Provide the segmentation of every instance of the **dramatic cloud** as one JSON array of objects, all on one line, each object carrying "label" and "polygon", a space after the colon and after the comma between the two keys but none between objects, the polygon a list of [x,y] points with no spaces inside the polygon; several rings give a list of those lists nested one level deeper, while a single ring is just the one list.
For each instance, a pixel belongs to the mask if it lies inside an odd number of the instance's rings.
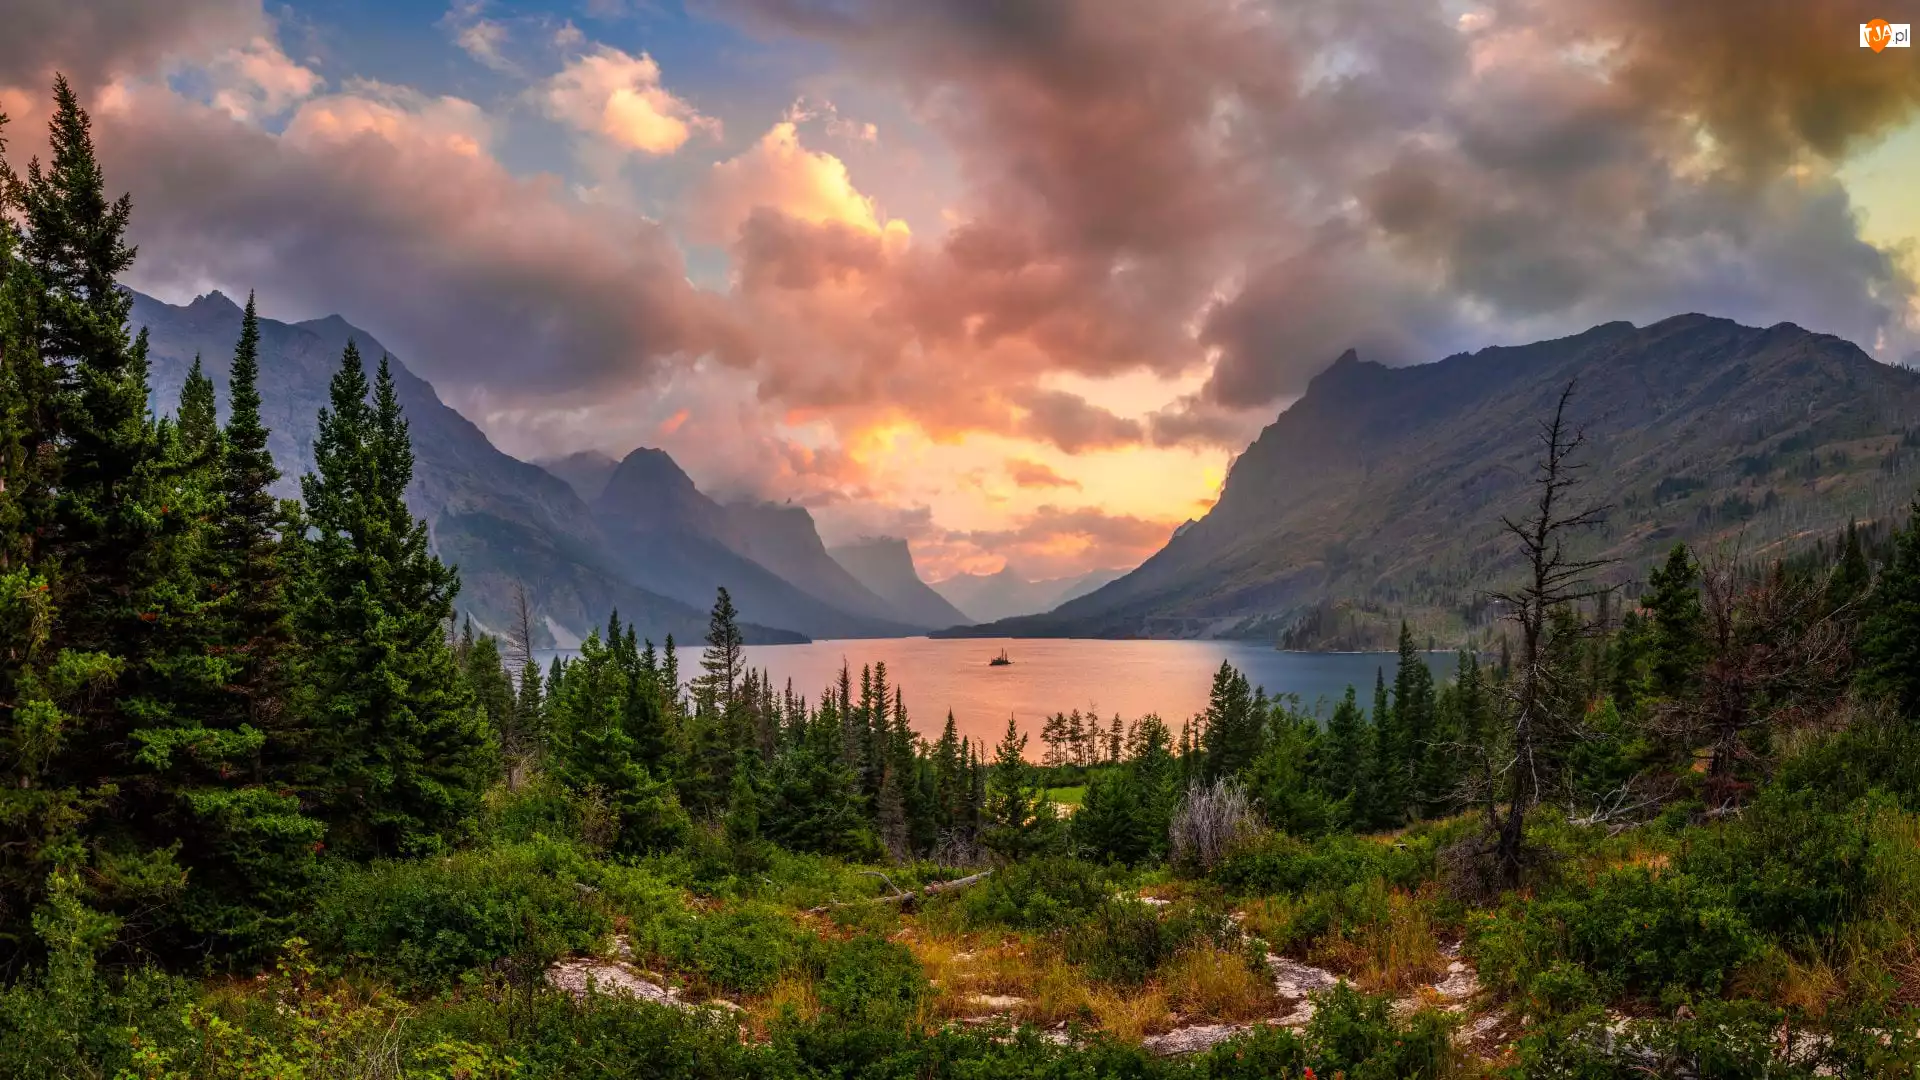
[{"label": "dramatic cloud", "polygon": [[[927,308],[1022,333],[1040,364],[1089,373],[1213,364],[1201,404],[1238,411],[1299,393],[1308,377],[1348,346],[1391,364],[1430,359],[1464,347],[1697,308],[1767,324],[1785,317],[1893,350],[1911,339],[1912,283],[1889,254],[1864,243],[1832,164],[1912,114],[1920,67],[1866,64],[1852,37],[1864,4],[1661,4],[1648,0],[1508,1],[1451,16],[1448,5],[1408,3],[1080,0],[1045,5],[849,0],[738,0],[730,7],[763,25],[814,36],[913,96],[920,114],[959,149],[968,186],[965,222],[919,280]],[[1206,434],[1220,418],[1188,406],[1154,429],[1157,439]],[[1030,333],[1060,326],[1109,328],[1130,348],[1101,348],[1083,335]],[[981,279],[1022,282],[1017,294],[980,286]]]},{"label": "dramatic cloud", "polygon": [[613,146],[650,155],[670,154],[682,147],[696,130],[718,133],[718,122],[703,115],[662,87],[660,66],[648,55],[632,56],[618,49],[603,45],[575,58],[548,82],[543,96],[550,115]]},{"label": "dramatic cloud", "polygon": [[[1916,116],[1920,65],[1855,47],[1867,0],[1750,4],[1726,0],[1034,0],[711,0],[770,51],[716,49],[711,65],[785,49],[824,69],[740,91],[684,48],[599,45],[558,15],[456,0],[438,24],[461,77],[508,87],[492,100],[462,81],[401,86],[356,79],[352,55],[311,56],[253,0],[82,3],[17,0],[0,37],[0,103],[28,128],[58,66],[94,101],[110,182],[135,189],[136,283],[176,295],[258,286],[270,311],[341,312],[378,333],[510,448],[527,454],[660,443],[714,489],[807,501],[831,530],[910,531],[917,552],[947,568],[1050,560],[1061,572],[1138,559],[1214,492],[1220,465],[1344,349],[1394,365],[1688,309],[1836,332],[1891,360],[1920,344],[1910,256],[1867,242],[1840,167]],[[1071,481],[1038,462],[1072,454]],[[1145,509],[1144,475],[1169,520]],[[672,89],[653,56],[672,57]]]},{"label": "dramatic cloud", "polygon": [[666,361],[735,349],[720,299],[690,286],[674,246],[655,223],[616,208],[580,206],[551,177],[517,178],[489,153],[494,125],[476,105],[456,98],[433,98],[377,84],[359,84],[349,92],[306,101],[278,137],[153,86],[127,90],[95,116],[108,177],[137,178],[134,237],[142,246],[134,283],[167,293],[192,295],[214,272],[230,288],[257,287],[270,311],[347,312],[453,392],[476,382],[555,402],[648,382]]}]

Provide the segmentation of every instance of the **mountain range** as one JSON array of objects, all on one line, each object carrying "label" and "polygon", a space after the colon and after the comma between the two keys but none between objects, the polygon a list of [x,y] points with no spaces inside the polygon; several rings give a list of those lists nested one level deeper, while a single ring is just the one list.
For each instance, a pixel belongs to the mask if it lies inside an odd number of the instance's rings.
[{"label": "mountain range", "polygon": [[1570,416],[1584,431],[1581,499],[1610,507],[1605,524],[1578,542],[1584,555],[1613,560],[1598,579],[1633,589],[1655,559],[1680,540],[1707,556],[1762,557],[1830,541],[1847,523],[1902,516],[1920,478],[1920,373],[1878,362],[1848,341],[1785,324],[1759,329],[1703,315],[1680,315],[1642,328],[1616,321],[1561,339],[1457,355],[1433,363],[1393,369],[1343,354],[1236,459],[1215,506],[1134,571],[1052,611],[941,632],[970,636],[1253,637],[1297,647],[1362,648],[1390,645],[1402,618],[1439,640],[1463,641],[1492,627],[1495,615],[1485,593],[1515,579],[1518,557],[1500,519],[1526,514],[1540,429],[1566,385],[1575,384]]},{"label": "mountain range", "polygon": [[963,622],[977,624],[1048,612],[1071,600],[1087,594],[1125,575],[1125,570],[1099,569],[1076,575],[1051,579],[1029,580],[1008,566],[993,574],[959,574],[931,584],[930,588],[968,616]]},{"label": "mountain range", "polygon": [[[914,634],[949,623],[945,612],[924,620],[882,599],[829,556],[805,508],[762,504],[723,506],[700,492],[667,454],[639,449],[619,463],[580,454],[542,468],[507,455],[394,357],[395,385],[409,423],[417,461],[407,503],[429,526],[435,552],[462,572],[458,609],[488,630],[504,630],[514,606],[516,589],[524,586],[535,612],[537,645],[569,648],[616,610],[644,636],[700,642],[717,586],[730,588],[750,643],[793,642],[809,638]],[[295,324],[261,319],[261,390],[272,452],[283,474],[274,491],[284,497],[298,496],[298,476],[312,469],[317,416],[347,340],[355,340],[371,365],[387,351],[372,335],[334,316]],[[228,362],[243,314],[231,299],[215,291],[181,307],[133,293],[133,324],[148,331],[152,406],[160,412],[173,412],[193,358],[201,356],[225,415]]]}]

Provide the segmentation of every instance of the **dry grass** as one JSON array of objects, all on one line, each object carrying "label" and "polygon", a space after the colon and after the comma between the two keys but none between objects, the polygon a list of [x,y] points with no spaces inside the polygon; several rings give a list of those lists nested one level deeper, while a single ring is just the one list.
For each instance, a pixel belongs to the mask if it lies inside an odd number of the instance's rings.
[{"label": "dry grass", "polygon": [[1248,933],[1259,937],[1269,942],[1282,942],[1286,939],[1293,921],[1299,914],[1303,905],[1292,897],[1281,895],[1260,897],[1248,902],[1241,911],[1241,926]]},{"label": "dry grass", "polygon": [[1137,1042],[1146,1035],[1171,1030],[1173,1019],[1166,994],[1156,986],[1147,987],[1117,991],[1109,988],[1096,988],[1087,994],[1087,1005],[1101,1029],[1123,1041]]},{"label": "dry grass", "polygon": [[1044,967],[1043,946],[1013,935],[997,941],[974,936],[954,935],[921,937],[907,942],[921,961],[936,994],[930,1010],[936,1016],[955,1018],[981,1015],[984,1009],[973,999],[984,996],[1032,997]]},{"label": "dry grass", "polygon": [[1418,898],[1396,889],[1386,893],[1387,917],[1347,928],[1322,940],[1310,951],[1309,960],[1348,974],[1362,989],[1375,993],[1405,993],[1433,982],[1445,970],[1446,962],[1426,905]]},{"label": "dry grass", "polygon": [[1243,954],[1205,945],[1179,954],[1160,971],[1160,980],[1168,998],[1184,1017],[1226,1021],[1241,1021],[1254,1019],[1270,1013],[1273,999],[1271,980],[1262,972],[1254,971]]},{"label": "dry grass", "polygon": [[776,1021],[788,1014],[802,1021],[811,1022],[819,1017],[821,1009],[813,979],[809,976],[802,974],[783,977],[765,997],[746,1002],[745,1024],[756,1040],[767,1040]]},{"label": "dry grass", "polygon": [[1085,974],[1056,954],[1049,953],[1040,961],[1025,1001],[1014,1009],[1014,1017],[1022,1022],[1043,1026],[1050,1026],[1067,1020],[1084,1019],[1090,1015],[1088,996],[1089,981]]}]

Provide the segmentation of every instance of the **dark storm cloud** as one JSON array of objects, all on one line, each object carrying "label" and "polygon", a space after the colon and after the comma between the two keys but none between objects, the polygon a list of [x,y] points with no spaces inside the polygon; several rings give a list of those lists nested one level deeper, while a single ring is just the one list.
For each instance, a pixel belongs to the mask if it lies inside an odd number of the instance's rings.
[{"label": "dark storm cloud", "polygon": [[[1920,67],[1860,51],[1855,26],[1876,13],[1863,3],[1498,0],[1477,9],[1406,3],[1080,0],[1047,3],[965,0],[728,0],[718,6],[757,25],[819,37],[911,94],[918,112],[958,148],[977,240],[958,234],[901,306],[927,314],[915,326],[1002,324],[1029,337],[1047,366],[1094,374],[1140,367],[1179,371],[1214,349],[1214,376],[1198,399],[1165,412],[1149,429],[1156,442],[1218,437],[1236,411],[1298,393],[1313,373],[1349,346],[1386,363],[1412,363],[1481,344],[1553,334],[1614,318],[1650,319],[1697,308],[1763,324],[1787,318],[1899,354],[1913,284],[1892,257],[1864,242],[1833,165],[1911,116],[1920,97]],[[1034,335],[1036,326],[1124,326],[1122,349],[1089,348],[1090,337]],[[1032,290],[1002,293],[972,283],[1017,280],[1041,267],[1057,283],[1036,318]]]}]

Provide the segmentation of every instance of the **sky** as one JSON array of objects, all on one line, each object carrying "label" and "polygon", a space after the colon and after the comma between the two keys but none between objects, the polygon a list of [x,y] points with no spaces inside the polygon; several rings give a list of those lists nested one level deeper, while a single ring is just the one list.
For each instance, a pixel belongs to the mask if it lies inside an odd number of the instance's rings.
[{"label": "sky", "polygon": [[138,258],[130,284],[176,303],[217,287],[285,320],[339,313],[376,335],[507,451],[525,458],[663,447],[711,494],[804,503],[830,543],[868,534],[906,536],[926,578],[1012,567],[1031,578],[1137,564],[1213,503],[1238,451],[1344,349],[1393,366],[1689,311],[1841,334],[1888,363],[1920,350],[1915,247],[1920,221],[1920,53],[1859,48],[1858,23],[1910,14],[1868,4],[1803,0],[577,0],[9,0],[0,11],[0,100],[15,161],[41,150],[52,73],[65,71],[92,111],[109,185],[132,193]]}]

